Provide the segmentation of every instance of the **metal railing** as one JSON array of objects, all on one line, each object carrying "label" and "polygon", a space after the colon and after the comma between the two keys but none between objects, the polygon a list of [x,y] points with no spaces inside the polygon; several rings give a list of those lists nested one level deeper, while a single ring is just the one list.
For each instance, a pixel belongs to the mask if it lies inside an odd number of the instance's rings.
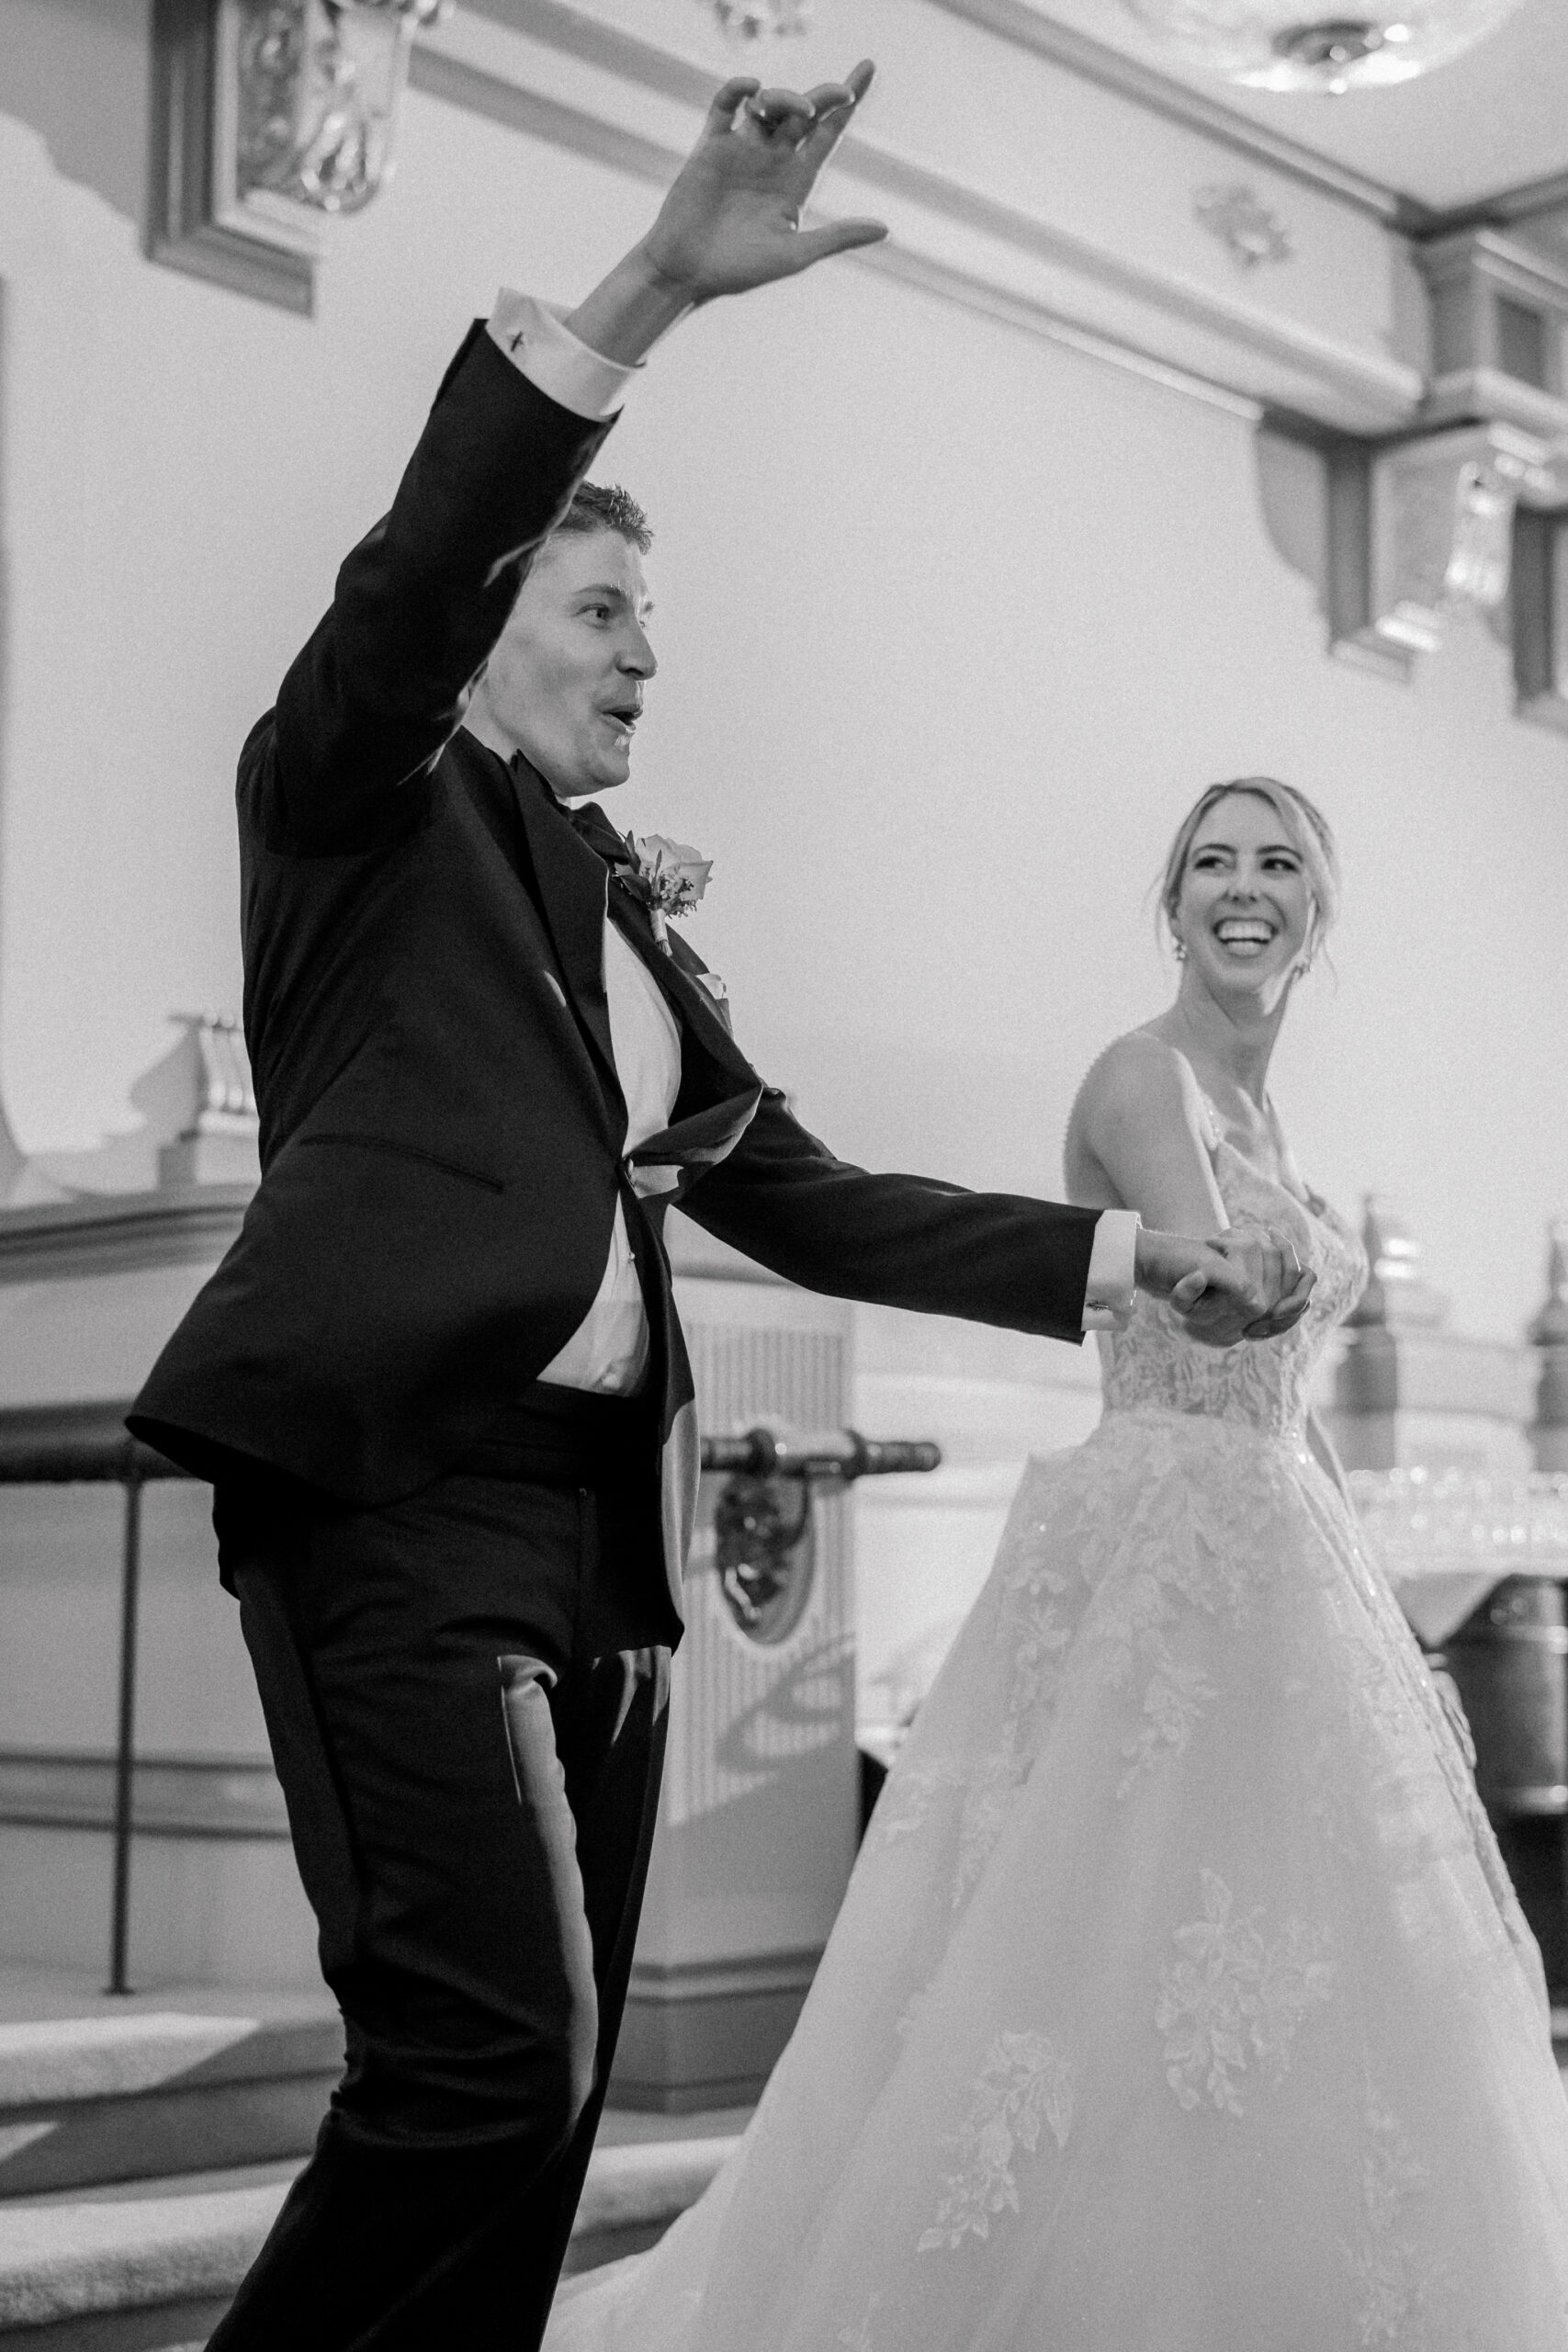
[{"label": "metal railing", "polygon": [[[12,1408],[0,1410],[0,1485],[119,1484],[123,1490],[117,1720],[113,1773],[112,1870],[109,1995],[128,1995],[130,1900],[134,1815],[137,1667],[143,1487],[154,1481],[191,1479],[192,1475],[130,1435],[123,1423],[130,1401]],[[807,1434],[758,1428],[739,1435],[704,1438],[701,1455],[703,1471],[757,1480],[788,1477],[802,1481],[804,1521],[812,1482],[846,1484],[861,1476],[931,1470],[941,1462],[940,1449],[929,1442],[870,1441],[849,1430]]]}]

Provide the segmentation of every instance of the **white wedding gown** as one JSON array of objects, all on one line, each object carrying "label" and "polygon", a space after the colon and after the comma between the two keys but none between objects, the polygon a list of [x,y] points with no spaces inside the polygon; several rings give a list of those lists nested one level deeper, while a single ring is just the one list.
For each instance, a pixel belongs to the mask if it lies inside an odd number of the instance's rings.
[{"label": "white wedding gown", "polygon": [[1105,1417],[1086,1445],[1028,1464],[990,1577],[920,1713],[882,1797],[802,2019],[739,2150],[704,2198],[651,2252],[562,2287],[546,2352],[1563,2352],[1568,2344],[1568,2108],[1551,2049],[1540,1963],[1425,1664],[1338,1492],[1310,1457],[1302,1433],[1312,1366],[1365,1277],[1355,1238],[1322,1203],[1304,1205],[1216,1139],[1215,1170],[1232,1222],[1284,1227],[1320,1275],[1308,1317],[1283,1340],[1216,1352],[1188,1342],[1164,1310],[1140,1298],[1129,1332],[1103,1341]]}]

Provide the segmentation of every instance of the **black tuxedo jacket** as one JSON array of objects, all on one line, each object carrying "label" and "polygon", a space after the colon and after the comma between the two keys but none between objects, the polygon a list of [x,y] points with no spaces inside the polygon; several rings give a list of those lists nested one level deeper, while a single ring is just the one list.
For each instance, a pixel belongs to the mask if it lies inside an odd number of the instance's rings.
[{"label": "black tuxedo jacket", "polygon": [[846,1166],[802,1128],[739,1051],[683,940],[661,953],[637,904],[572,831],[526,763],[507,764],[459,727],[468,697],[537,549],[560,516],[607,431],[554,405],[476,329],[452,364],[390,513],[344,561],[332,605],[244,747],[238,774],[246,1029],[261,1118],[262,1178],[238,1238],[163,1351],[130,1417],[137,1434],[202,1476],[257,1461],[350,1502],[371,1506],[412,1493],[461,1458],[580,1325],[603,1276],[617,1196],[624,1201],[652,1324],[661,1436],[665,1562],[675,1610],[697,1472],[695,1416],[659,1227],[671,1193],[643,1204],[631,1184],[602,974],[606,902],[671,1001],[682,1035],[682,1081],[670,1129],[638,1148],[637,1161],[675,1167],[684,1211],[747,1255],[807,1288],[1077,1340],[1096,1213]]}]

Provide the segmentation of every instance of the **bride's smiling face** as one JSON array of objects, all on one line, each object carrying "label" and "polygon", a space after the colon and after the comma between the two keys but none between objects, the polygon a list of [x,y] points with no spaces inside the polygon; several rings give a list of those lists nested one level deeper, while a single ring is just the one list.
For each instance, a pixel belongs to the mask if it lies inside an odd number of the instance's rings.
[{"label": "bride's smiling face", "polygon": [[1269,802],[1256,794],[1239,791],[1224,797],[1207,812],[1192,840],[1184,868],[1174,928],[1185,947],[1189,970],[1217,997],[1260,996],[1272,1004],[1306,950],[1313,927],[1314,899],[1302,854],[1288,836]]}]

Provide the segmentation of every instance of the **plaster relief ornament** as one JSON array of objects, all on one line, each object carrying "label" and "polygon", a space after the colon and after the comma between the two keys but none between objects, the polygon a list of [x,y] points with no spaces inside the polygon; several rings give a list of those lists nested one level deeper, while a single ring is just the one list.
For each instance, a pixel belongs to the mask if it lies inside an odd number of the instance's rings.
[{"label": "plaster relief ornament", "polygon": [[769,39],[803,35],[810,29],[812,12],[811,0],[700,0],[727,38],[740,44]]},{"label": "plaster relief ornament", "polygon": [[1264,263],[1283,263],[1294,256],[1289,234],[1276,216],[1264,206],[1254,190],[1242,183],[1205,185],[1195,192],[1194,209],[1196,220],[1225,246],[1239,268],[1247,272]]},{"label": "plaster relief ornament", "polygon": [[329,214],[354,212],[370,201],[391,171],[396,123],[414,32],[448,14],[452,0],[237,0],[238,182],[242,196],[259,192]]},{"label": "plaster relief ornament", "polygon": [[1330,95],[1404,82],[1450,60],[1491,34],[1518,9],[1522,0],[1122,0],[1131,14],[1195,64],[1245,85],[1285,92],[1314,92]]}]

